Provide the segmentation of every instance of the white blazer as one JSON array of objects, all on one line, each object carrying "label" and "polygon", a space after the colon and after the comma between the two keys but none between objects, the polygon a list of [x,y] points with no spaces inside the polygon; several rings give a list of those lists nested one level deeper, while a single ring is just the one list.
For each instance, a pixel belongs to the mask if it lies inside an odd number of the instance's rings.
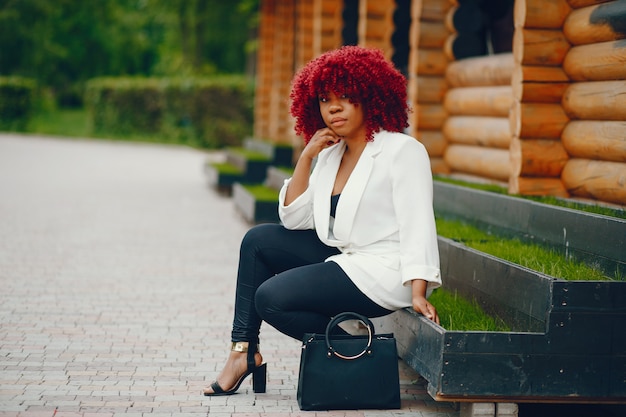
[{"label": "white blazer", "polygon": [[322,151],[311,174],[307,190],[288,206],[284,205],[286,190],[291,179],[285,181],[279,195],[279,216],[286,229],[315,229],[321,241],[327,245],[339,248],[341,253],[325,260],[336,262],[364,294],[383,307],[392,310],[412,306],[411,280],[418,278],[428,281],[428,295],[441,284],[437,238],[432,201],[432,177],[429,158],[424,145],[406,134],[383,131],[376,134],[372,142],[368,142],[342,192],[337,207],[334,225],[330,234],[330,200],[336,176],[345,147],[343,141]]}]

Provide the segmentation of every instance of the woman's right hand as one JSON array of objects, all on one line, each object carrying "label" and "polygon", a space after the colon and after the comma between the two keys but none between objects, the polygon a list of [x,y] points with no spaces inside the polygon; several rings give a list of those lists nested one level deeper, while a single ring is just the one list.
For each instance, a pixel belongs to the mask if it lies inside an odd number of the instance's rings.
[{"label": "woman's right hand", "polygon": [[310,140],[301,153],[295,168],[290,182],[285,195],[284,204],[286,207],[290,204],[307,189],[309,182],[309,177],[311,170],[312,162],[323,149],[334,145],[340,141],[341,137],[336,134],[329,128],[322,128],[317,131]]},{"label": "woman's right hand", "polygon": [[320,129],[316,132],[302,151],[301,155],[311,159],[312,160],[324,149],[334,145],[340,141],[342,138],[329,128],[325,127],[325,128]]}]

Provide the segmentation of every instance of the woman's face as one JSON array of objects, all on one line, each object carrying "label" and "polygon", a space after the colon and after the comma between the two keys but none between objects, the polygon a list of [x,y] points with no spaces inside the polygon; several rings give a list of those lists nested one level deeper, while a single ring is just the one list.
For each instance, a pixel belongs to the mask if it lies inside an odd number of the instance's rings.
[{"label": "woman's face", "polygon": [[338,95],[332,92],[318,95],[318,97],[321,115],[327,127],[334,131],[338,135],[346,139],[364,139],[366,132],[365,120],[363,107],[357,103],[351,103],[348,96],[342,95]]}]

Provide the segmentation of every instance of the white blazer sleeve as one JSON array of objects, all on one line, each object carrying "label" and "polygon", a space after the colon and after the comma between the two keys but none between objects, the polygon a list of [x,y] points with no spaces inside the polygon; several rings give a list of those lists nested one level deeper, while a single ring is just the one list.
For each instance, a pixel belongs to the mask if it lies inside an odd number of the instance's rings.
[{"label": "white blazer sleeve", "polygon": [[433,199],[432,176],[428,154],[422,144],[416,140],[407,142],[401,152],[396,153],[391,169],[393,192],[394,207],[399,225],[400,249],[400,260],[402,279],[403,284],[408,284],[410,280],[421,279],[428,281],[430,290],[440,286],[441,282],[437,235],[433,207]]},{"label": "white blazer sleeve", "polygon": [[278,211],[279,217],[284,227],[291,230],[297,230],[314,229],[315,226],[313,214],[313,196],[314,194],[310,178],[309,187],[300,196],[287,206],[284,204],[286,192],[292,178],[288,178],[284,183],[279,193],[279,198]]}]

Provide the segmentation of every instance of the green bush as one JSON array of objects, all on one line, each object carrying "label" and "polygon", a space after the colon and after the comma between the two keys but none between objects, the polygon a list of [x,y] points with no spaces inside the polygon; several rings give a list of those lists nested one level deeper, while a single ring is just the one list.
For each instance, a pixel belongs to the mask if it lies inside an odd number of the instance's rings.
[{"label": "green bush", "polygon": [[33,111],[34,101],[34,95],[36,84],[34,80],[20,77],[0,77],[0,129],[5,130],[25,130]]},{"label": "green bush", "polygon": [[115,78],[101,78],[90,81],[87,85],[86,102],[89,112],[91,126],[95,134],[129,135],[135,133],[156,133],[160,131],[165,107],[164,98],[157,80],[149,79]]},{"label": "green bush", "polygon": [[154,135],[169,142],[182,143],[205,148],[212,148],[239,145],[244,137],[250,135],[252,128],[252,114],[253,92],[249,83],[244,77],[230,76],[205,79],[107,78],[92,79],[87,85],[85,102],[89,113],[91,127],[95,135]]}]

